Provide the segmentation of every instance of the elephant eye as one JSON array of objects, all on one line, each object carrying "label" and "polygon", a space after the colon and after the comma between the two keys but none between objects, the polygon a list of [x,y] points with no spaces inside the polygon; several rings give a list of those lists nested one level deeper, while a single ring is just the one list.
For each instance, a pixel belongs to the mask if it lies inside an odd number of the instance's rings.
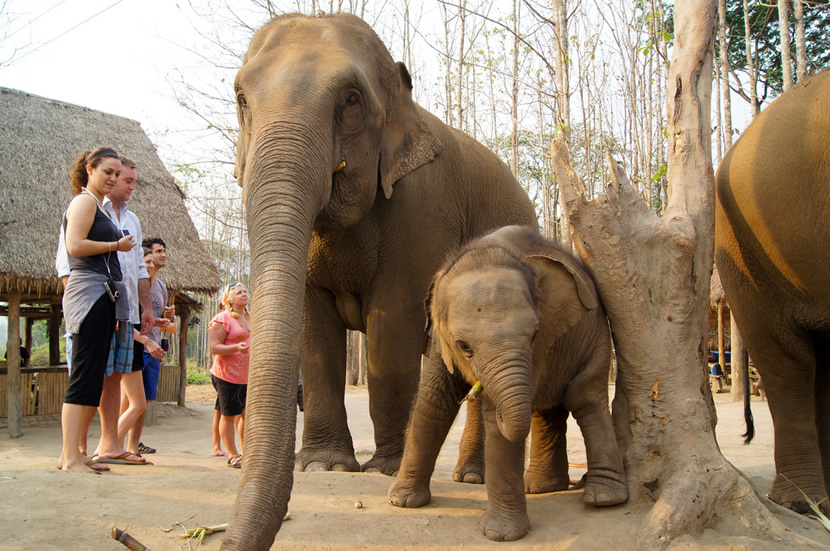
[{"label": "elephant eye", "polygon": [[237,97],[237,100],[239,107],[243,108],[247,108],[248,106],[247,100],[244,95],[244,94],[239,93]]},{"label": "elephant eye", "polygon": [[462,340],[456,341],[456,345],[461,352],[468,358],[472,357],[474,353],[472,349],[469,344]]},{"label": "elephant eye", "polygon": [[348,94],[345,103],[346,106],[352,106],[360,104],[360,95],[355,91],[353,91]]}]

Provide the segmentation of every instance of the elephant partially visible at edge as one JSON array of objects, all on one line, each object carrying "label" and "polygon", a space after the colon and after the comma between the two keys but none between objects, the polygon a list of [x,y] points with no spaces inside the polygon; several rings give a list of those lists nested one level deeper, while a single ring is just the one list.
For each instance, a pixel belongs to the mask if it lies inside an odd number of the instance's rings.
[{"label": "elephant partially visible at edge", "polygon": [[[809,506],[801,491],[817,503],[826,498],[830,489],[830,70],[798,83],[771,104],[752,123],[725,156],[717,172],[715,259],[726,297],[748,351],[763,380],[774,427],[776,477],[769,495],[771,500],[800,513],[810,512]],[[826,499],[820,507],[830,512]]]},{"label": "elephant partially visible at edge", "polygon": [[[477,380],[482,383],[481,407],[485,423],[485,458],[488,505],[480,525],[484,534],[492,540],[515,540],[526,534],[530,527],[524,494],[567,488],[567,465],[555,451],[557,440],[564,437],[563,409],[572,412],[582,431],[586,444],[588,468],[583,501],[596,506],[616,505],[629,499],[622,455],[617,444],[608,403],[608,381],[611,347],[610,329],[592,279],[578,259],[533,231],[513,226],[497,230],[462,249],[435,275],[429,297],[429,309],[435,342],[421,384],[408,431],[402,466],[388,493],[392,504],[403,507],[421,507],[430,501],[429,481],[439,452],[466,393]],[[523,477],[526,438],[532,430],[530,463]]]},{"label": "elephant partially visible at edge", "polygon": [[[490,229],[508,224],[537,225],[533,205],[506,165],[478,142],[443,123],[413,102],[411,77],[403,63],[394,63],[386,47],[367,24],[355,16],[345,13],[315,17],[294,14],[278,17],[256,33],[234,82],[240,127],[236,172],[246,204],[251,251],[254,310],[243,468],[233,518],[222,549],[268,549],[282,522],[293,481],[292,469],[361,471],[355,456],[344,405],[346,329],[366,332],[368,344],[370,411],[375,431],[376,452],[361,469],[393,474],[398,470],[403,451],[405,428],[418,385],[421,357],[427,342],[423,304],[431,278],[449,252]],[[295,457],[296,384],[301,363],[305,405],[302,447]]]}]

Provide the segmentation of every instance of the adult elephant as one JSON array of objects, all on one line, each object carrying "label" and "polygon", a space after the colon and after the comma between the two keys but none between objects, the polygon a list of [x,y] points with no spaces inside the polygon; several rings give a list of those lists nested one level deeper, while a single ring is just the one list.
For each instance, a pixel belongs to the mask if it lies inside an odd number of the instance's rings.
[{"label": "adult elephant", "polygon": [[367,23],[347,13],[313,18],[294,14],[276,18],[255,34],[235,83],[240,130],[236,171],[247,207],[255,306],[243,468],[232,524],[224,546],[232,549],[268,548],[279,528],[291,492],[298,365],[302,368],[305,404],[303,445],[296,457],[296,469],[358,471],[344,404],[346,329],[359,330],[368,334],[370,412],[375,428],[376,453],[362,468],[392,475],[398,470],[403,450],[405,427],[418,385],[420,358],[426,344],[424,302],[430,280],[449,250],[494,227],[510,224],[536,224],[533,206],[504,163],[474,140],[447,126],[413,102],[411,79],[404,65],[396,62]]},{"label": "adult elephant", "polygon": [[[763,111],[726,155],[717,173],[716,261],[725,293],[749,352],[762,377],[774,425],[776,477],[769,498],[799,513],[810,509],[801,491],[817,502],[827,497],[830,478],[830,246],[830,70],[794,86]],[[821,507],[830,511],[826,500]]]}]

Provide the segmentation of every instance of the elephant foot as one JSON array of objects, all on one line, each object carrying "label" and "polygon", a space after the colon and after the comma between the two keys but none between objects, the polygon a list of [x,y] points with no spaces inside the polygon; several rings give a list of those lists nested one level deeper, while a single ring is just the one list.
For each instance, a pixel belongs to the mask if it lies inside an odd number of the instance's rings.
[{"label": "elephant foot", "polygon": [[484,535],[489,539],[495,541],[513,541],[521,538],[530,531],[530,525],[529,518],[525,510],[509,515],[503,515],[493,511],[488,507],[480,522],[480,527]]},{"label": "elephant foot", "polygon": [[[776,481],[768,496],[770,500],[788,509],[800,514],[815,514],[815,512],[807,501],[802,493],[790,483],[785,481],[781,486],[786,486],[782,489]],[[826,495],[821,494],[809,497],[815,503],[820,503],[819,508],[823,514],[830,515],[830,504],[827,499]],[[812,493],[806,490],[808,496]]]},{"label": "elephant foot", "polygon": [[393,506],[408,508],[415,508],[423,506],[429,503],[431,499],[431,493],[429,489],[428,482],[426,485],[417,483],[407,480],[402,480],[396,479],[390,487],[388,494],[389,501]]},{"label": "elephant foot", "polygon": [[598,507],[603,507],[621,504],[628,500],[628,485],[624,475],[619,473],[607,470],[601,470],[597,472],[589,470],[585,484],[584,494],[583,499],[584,503]]},{"label": "elephant foot", "polygon": [[536,494],[554,492],[567,490],[571,484],[567,473],[555,475],[551,473],[543,472],[539,472],[528,470],[525,474],[524,478],[525,494]]},{"label": "elephant foot", "polygon": [[364,472],[375,472],[384,474],[390,476],[396,476],[400,468],[402,457],[402,453],[388,456],[380,456],[376,454],[360,468]]},{"label": "elephant foot", "polygon": [[294,471],[299,472],[318,472],[325,471],[348,472],[360,472],[360,466],[355,458],[353,453],[323,449],[308,449],[304,448],[296,455]]},{"label": "elephant foot", "polygon": [[459,460],[453,473],[453,481],[462,483],[477,484],[484,484],[484,466],[481,462],[465,461]]}]

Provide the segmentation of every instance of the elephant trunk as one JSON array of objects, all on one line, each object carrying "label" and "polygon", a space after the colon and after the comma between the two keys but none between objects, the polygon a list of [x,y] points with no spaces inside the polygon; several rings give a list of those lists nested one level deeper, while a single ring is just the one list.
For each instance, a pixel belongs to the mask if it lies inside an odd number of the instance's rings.
[{"label": "elephant trunk", "polygon": [[[308,253],[313,224],[327,197],[325,163],[313,161],[321,155],[311,152],[303,156],[296,151],[309,151],[309,146],[298,143],[295,132],[294,137],[272,136],[253,149],[245,181],[249,242],[251,249],[251,278],[253,285],[253,324],[242,471],[230,526],[221,549],[258,550],[271,548],[286,512],[292,486],[295,449],[296,405],[304,295]],[[294,158],[306,161],[292,166]]]},{"label": "elephant trunk", "polygon": [[500,362],[496,369],[484,369],[481,375],[482,384],[489,397],[495,404],[498,427],[503,436],[511,442],[519,442],[526,439],[531,428],[532,402],[530,374],[528,361],[523,360],[518,360],[506,363]]}]

